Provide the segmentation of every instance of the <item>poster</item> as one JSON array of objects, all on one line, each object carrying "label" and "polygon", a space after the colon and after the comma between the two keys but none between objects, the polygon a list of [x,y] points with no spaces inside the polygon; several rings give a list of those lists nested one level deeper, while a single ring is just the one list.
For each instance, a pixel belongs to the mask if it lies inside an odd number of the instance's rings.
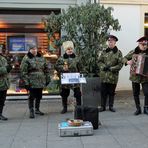
[{"label": "poster", "polygon": [[11,53],[18,53],[16,52],[20,53],[23,53],[28,51],[28,44],[33,44],[37,45],[37,38],[34,36],[30,37],[16,36],[9,36],[8,39],[8,45],[7,43],[10,54]]}]

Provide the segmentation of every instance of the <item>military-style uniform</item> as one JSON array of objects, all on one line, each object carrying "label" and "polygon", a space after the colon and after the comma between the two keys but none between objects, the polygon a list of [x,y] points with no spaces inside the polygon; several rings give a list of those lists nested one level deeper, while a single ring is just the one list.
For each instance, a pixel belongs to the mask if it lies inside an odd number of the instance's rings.
[{"label": "military-style uniform", "polygon": [[50,81],[50,77],[49,70],[46,63],[46,59],[39,53],[35,56],[30,52],[28,52],[28,54],[24,56],[23,60],[22,60],[20,68],[21,68],[21,74],[22,78],[25,82],[25,86],[28,91],[29,89],[29,100],[28,98],[29,104],[28,102],[29,108],[31,113],[34,113],[34,103],[34,99],[36,100],[35,103],[35,107],[36,111],[35,113],[38,114],[43,115],[39,110],[40,105],[40,101],[42,98],[42,92],[43,88],[47,86],[48,85]]},{"label": "military-style uniform", "polygon": [[[139,96],[140,94],[140,84],[142,85],[142,89],[145,97],[144,106],[144,113],[148,114],[148,77],[138,74],[130,73],[130,78],[129,78],[132,82],[133,95],[134,97],[135,103],[137,110],[135,113],[135,115],[137,115],[141,113],[140,100]],[[133,55],[136,54],[143,54],[148,55],[148,49],[144,51],[140,50],[138,46],[133,50],[132,50],[124,57],[123,62],[126,66],[127,61],[131,60]]]},{"label": "military-style uniform", "polygon": [[116,86],[117,85],[119,72],[122,67],[122,54],[120,50],[115,46],[113,49],[107,48],[106,50],[102,51],[102,54],[100,56],[98,61],[99,61],[98,65],[100,69],[101,88],[101,111],[105,111],[106,109],[106,105],[107,97],[109,97],[109,108],[111,111],[115,111],[113,109],[114,102],[114,98]]},{"label": "military-style uniform", "polygon": [[[65,54],[58,59],[55,66],[55,68],[58,72],[60,77],[61,74],[66,72],[67,73],[76,72],[80,72],[81,67],[77,56],[73,53],[74,54],[69,55],[65,53]],[[80,85],[78,84],[69,85],[71,84],[67,85],[61,85],[61,90],[60,94],[62,98],[62,101],[63,107],[65,111],[64,113],[67,112],[67,99],[70,93],[70,89],[73,89],[74,93],[74,97],[76,98],[77,105],[81,105],[81,96]],[[64,70],[64,66],[68,65],[66,66],[68,66],[68,71],[66,71]]]},{"label": "military-style uniform", "polygon": [[3,108],[5,103],[7,91],[10,86],[9,77],[8,73],[9,73],[12,68],[10,65],[8,65],[6,58],[0,54],[0,120],[7,120],[7,118],[3,116],[2,117]]}]

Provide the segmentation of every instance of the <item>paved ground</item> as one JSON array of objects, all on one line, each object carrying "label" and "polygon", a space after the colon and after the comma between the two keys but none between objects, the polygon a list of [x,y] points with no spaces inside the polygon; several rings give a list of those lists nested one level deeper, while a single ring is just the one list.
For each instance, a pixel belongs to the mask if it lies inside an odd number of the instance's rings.
[{"label": "paved ground", "polygon": [[[138,116],[134,116],[133,113],[135,110],[134,103],[130,93],[117,93],[115,104],[117,110],[116,114],[109,111],[104,112],[100,113],[100,120],[102,124],[98,130],[94,130],[94,136],[70,137],[59,137],[58,128],[58,123],[62,121],[66,120],[66,118],[73,118],[72,106],[69,107],[69,113],[62,115],[59,113],[61,109],[61,103],[59,99],[43,100],[41,103],[41,109],[46,113],[45,116],[38,116],[34,119],[29,119],[28,117],[29,113],[27,107],[27,101],[7,101],[5,107],[4,114],[10,119],[7,121],[0,121],[0,148],[70,148],[116,148],[148,148],[148,116],[143,114]],[[143,105],[143,96],[141,102]]]}]

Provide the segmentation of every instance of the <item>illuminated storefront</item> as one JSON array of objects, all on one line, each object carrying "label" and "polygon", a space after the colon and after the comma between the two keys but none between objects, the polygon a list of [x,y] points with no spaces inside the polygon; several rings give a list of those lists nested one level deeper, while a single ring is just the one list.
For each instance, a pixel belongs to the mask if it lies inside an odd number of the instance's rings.
[{"label": "illuminated storefront", "polygon": [[[70,6],[75,6],[76,4],[80,5],[81,3],[85,3],[88,1],[86,0],[43,0],[41,1],[37,0],[33,1],[27,0],[6,0],[1,0],[0,3],[0,48],[4,46],[8,55],[7,57],[10,59],[11,64],[13,64],[13,69],[11,73],[11,85],[9,90],[8,91],[8,95],[14,95],[19,94],[17,95],[25,94],[27,93],[25,89],[21,89],[18,87],[18,83],[20,75],[20,71],[19,69],[20,63],[23,57],[27,52],[27,45],[30,41],[36,44],[38,48],[39,52],[41,52],[47,60],[49,68],[51,69],[52,78],[56,80],[58,79],[56,71],[54,71],[54,64],[61,53],[61,51],[55,44],[55,40],[59,40],[61,33],[55,33],[53,37],[49,39],[48,34],[44,31],[44,27],[42,23],[42,18],[47,16],[48,15],[53,11],[56,15],[57,14],[61,13],[61,10],[64,9],[68,8]],[[59,91],[58,86],[52,83],[51,82],[48,88],[49,89],[44,90],[44,93],[49,94],[59,93]]]},{"label": "illuminated storefront", "polygon": [[[42,22],[43,17],[45,17],[53,11],[57,14],[62,10],[58,9],[53,9],[51,10],[43,10],[45,11],[39,10],[8,10],[0,10],[0,48],[3,48],[3,53],[7,58],[9,63],[13,66],[13,70],[12,70],[10,75],[11,85],[9,90],[8,91],[8,95],[25,94],[27,93],[25,89],[23,89],[19,88],[20,68],[20,64],[23,57],[28,51],[27,47],[29,43],[33,43],[34,44],[38,47],[38,51],[47,59],[48,65],[51,70],[52,77],[55,77],[54,72],[53,66],[57,59],[60,55],[60,49],[55,46],[54,42],[55,40],[59,40],[60,38],[60,33],[56,33],[52,38],[48,39],[48,35],[44,30],[44,26]],[[43,91],[47,94],[58,92],[58,88],[49,88]]]}]

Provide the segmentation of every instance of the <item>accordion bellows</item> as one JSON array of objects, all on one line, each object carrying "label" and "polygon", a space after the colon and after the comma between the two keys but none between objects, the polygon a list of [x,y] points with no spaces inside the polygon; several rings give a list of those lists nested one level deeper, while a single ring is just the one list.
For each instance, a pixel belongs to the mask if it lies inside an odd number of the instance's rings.
[{"label": "accordion bellows", "polygon": [[131,73],[135,74],[139,74],[144,76],[148,76],[148,65],[147,67],[148,63],[148,55],[142,54],[134,54],[132,58],[132,64],[130,70]]}]

